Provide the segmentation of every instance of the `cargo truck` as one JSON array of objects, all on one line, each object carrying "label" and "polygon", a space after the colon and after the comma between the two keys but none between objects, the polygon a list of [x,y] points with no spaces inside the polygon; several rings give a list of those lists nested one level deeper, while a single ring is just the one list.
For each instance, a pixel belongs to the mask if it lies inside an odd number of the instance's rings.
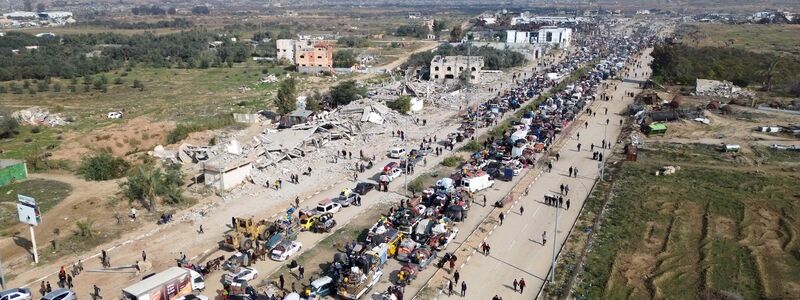
[{"label": "cargo truck", "polygon": [[171,268],[146,278],[145,279],[122,290],[122,300],[169,300],[190,294],[195,290],[203,290],[205,287],[204,279],[199,273],[189,269],[177,267],[171,267]]}]

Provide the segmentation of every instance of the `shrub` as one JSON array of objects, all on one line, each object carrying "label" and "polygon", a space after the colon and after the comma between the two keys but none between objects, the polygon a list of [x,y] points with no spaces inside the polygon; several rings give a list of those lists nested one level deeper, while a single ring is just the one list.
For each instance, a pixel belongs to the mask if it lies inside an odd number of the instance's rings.
[{"label": "shrub", "polygon": [[40,133],[41,131],[41,127],[39,126],[35,126],[31,128],[31,133],[36,134]]},{"label": "shrub", "polygon": [[477,140],[471,140],[460,149],[463,151],[470,152],[474,152],[482,150],[483,147],[482,146]]},{"label": "shrub", "polygon": [[82,175],[85,179],[90,180],[98,181],[114,179],[124,176],[130,167],[130,164],[123,159],[112,155],[111,153],[105,152],[98,153],[99,154],[83,158],[81,165],[78,170],[78,174]]},{"label": "shrub", "polygon": [[449,167],[455,167],[459,165],[464,162],[464,159],[458,156],[451,156],[446,158],[440,163],[444,166]]},{"label": "shrub", "polygon": [[406,113],[410,111],[411,109],[411,97],[406,95],[404,95],[393,101],[386,102],[388,107],[401,113]]}]

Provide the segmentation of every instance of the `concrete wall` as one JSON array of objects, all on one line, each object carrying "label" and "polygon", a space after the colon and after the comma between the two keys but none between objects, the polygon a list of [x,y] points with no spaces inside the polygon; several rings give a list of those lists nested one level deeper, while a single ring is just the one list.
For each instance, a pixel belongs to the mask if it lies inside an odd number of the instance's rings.
[{"label": "concrete wall", "polygon": [[249,175],[252,169],[252,163],[248,163],[243,165],[226,171],[222,174],[215,170],[204,170],[205,184],[211,188],[218,189],[229,190],[244,182]]}]

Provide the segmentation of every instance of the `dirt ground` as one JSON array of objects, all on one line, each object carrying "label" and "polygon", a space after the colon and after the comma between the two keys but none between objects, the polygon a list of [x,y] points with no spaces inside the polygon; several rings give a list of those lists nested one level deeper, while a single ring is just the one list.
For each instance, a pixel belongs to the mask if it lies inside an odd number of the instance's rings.
[{"label": "dirt ground", "polygon": [[78,161],[83,157],[98,151],[109,150],[116,156],[123,157],[133,153],[152,150],[156,145],[165,143],[167,134],[176,127],[175,122],[169,121],[154,122],[146,117],[137,117],[126,122],[92,130],[87,133],[75,132],[66,133],[64,138],[65,142],[53,153],[52,159],[63,159],[73,161]]}]

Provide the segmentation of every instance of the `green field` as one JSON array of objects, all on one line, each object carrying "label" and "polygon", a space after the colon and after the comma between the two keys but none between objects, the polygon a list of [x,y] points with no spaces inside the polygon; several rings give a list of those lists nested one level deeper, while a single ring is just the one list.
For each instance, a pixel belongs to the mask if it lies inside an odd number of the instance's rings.
[{"label": "green field", "polygon": [[[800,292],[800,258],[796,255],[800,250],[797,235],[800,224],[800,209],[797,205],[800,198],[800,177],[796,163],[799,153],[782,153],[768,158],[774,166],[757,168],[742,163],[731,155],[715,152],[708,146],[686,145],[661,145],[668,150],[640,151],[640,162],[625,162],[614,176],[605,221],[586,259],[581,283],[573,295],[590,299],[644,299],[648,298],[687,299],[716,298],[725,295],[739,295],[742,299],[793,298]],[[664,165],[676,164],[682,167],[675,175],[655,177],[654,172]]]},{"label": "green field", "polygon": [[800,36],[800,25],[768,25],[748,24],[738,25],[716,24],[702,24],[698,25],[682,25],[675,31],[681,42],[693,46],[702,47],[706,46],[717,47],[734,47],[757,52],[775,52],[796,55],[800,55],[800,44],[798,40]]}]

